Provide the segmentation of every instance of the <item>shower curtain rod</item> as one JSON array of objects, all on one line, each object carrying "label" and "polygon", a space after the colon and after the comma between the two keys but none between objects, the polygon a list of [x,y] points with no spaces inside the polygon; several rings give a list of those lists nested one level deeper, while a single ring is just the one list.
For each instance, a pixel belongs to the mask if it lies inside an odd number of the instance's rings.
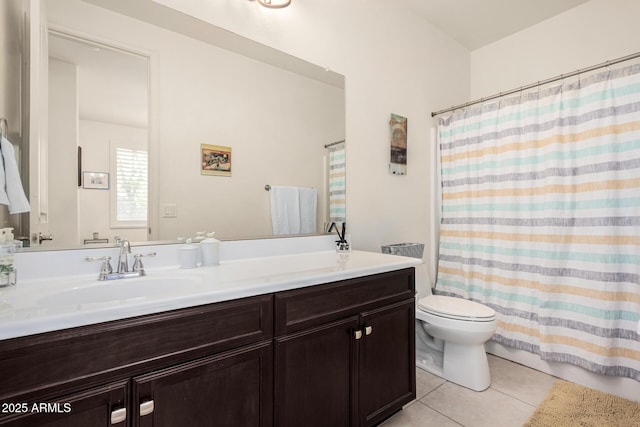
[{"label": "shower curtain rod", "polygon": [[342,141],[337,141],[332,143],[326,144],[324,146],[325,148],[345,142],[345,140],[340,140]]},{"label": "shower curtain rod", "polygon": [[591,71],[634,59],[640,57],[640,52],[636,52],[636,53],[588,67],[566,74],[561,74],[557,76],[544,80],[504,92],[499,93],[488,97],[481,98],[477,100],[469,102],[431,113],[432,117],[466,107],[502,97],[540,86]]}]

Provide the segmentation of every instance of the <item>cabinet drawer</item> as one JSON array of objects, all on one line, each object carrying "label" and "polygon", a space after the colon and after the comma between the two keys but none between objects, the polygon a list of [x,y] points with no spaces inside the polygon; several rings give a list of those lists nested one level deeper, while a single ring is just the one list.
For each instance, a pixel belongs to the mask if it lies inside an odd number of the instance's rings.
[{"label": "cabinet drawer", "polygon": [[206,305],[42,334],[0,341],[0,364],[3,374],[0,383],[0,402],[16,396],[24,398],[45,398],[63,390],[82,388],[133,375],[269,338],[273,335],[273,316],[272,295],[265,295],[238,300]]},{"label": "cabinet drawer", "polygon": [[387,304],[414,297],[415,291],[414,268],[406,269],[305,288],[296,290],[280,292],[275,294],[275,334],[280,335],[304,329]]},{"label": "cabinet drawer", "polygon": [[[13,413],[0,415],[0,425],[7,427],[38,427],[42,426],[53,427],[74,427],[103,426],[124,427],[128,425],[127,420],[129,416],[127,412],[129,389],[129,380],[120,381],[58,398],[48,402],[29,403],[23,402],[19,404],[25,411],[17,411],[10,409]],[[115,411],[121,416],[116,417]]]}]

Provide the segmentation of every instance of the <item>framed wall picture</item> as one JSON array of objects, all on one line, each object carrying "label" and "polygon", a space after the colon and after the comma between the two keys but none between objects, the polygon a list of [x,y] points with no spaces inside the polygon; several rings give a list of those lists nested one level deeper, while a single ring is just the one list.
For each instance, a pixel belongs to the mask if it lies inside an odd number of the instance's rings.
[{"label": "framed wall picture", "polygon": [[201,174],[206,175],[231,176],[232,169],[231,168],[232,163],[231,152],[231,147],[213,145],[201,144]]},{"label": "framed wall picture", "polygon": [[109,181],[109,173],[99,172],[92,172],[85,171],[83,174],[83,188],[88,189],[94,189],[107,190],[110,188]]},{"label": "framed wall picture", "polygon": [[407,118],[395,114],[391,114],[390,126],[391,136],[391,146],[389,170],[392,174],[399,175],[407,175]]}]

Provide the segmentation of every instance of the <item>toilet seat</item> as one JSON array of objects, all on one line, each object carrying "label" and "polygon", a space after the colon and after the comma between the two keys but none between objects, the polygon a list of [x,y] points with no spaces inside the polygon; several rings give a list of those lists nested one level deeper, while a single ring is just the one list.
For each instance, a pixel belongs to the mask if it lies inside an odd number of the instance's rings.
[{"label": "toilet seat", "polygon": [[418,300],[418,309],[435,316],[456,320],[474,322],[490,322],[495,320],[495,311],[489,307],[479,303],[460,298],[438,295],[431,295]]}]

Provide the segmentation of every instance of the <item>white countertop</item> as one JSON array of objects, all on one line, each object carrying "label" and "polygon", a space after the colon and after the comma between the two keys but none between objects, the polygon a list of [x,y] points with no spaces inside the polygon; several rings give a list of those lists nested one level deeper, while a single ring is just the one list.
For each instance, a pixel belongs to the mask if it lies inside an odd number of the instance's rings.
[{"label": "white countertop", "polygon": [[185,270],[174,267],[164,268],[148,268],[146,277],[97,282],[97,269],[94,274],[34,280],[13,287],[0,289],[0,340],[148,314],[304,287],[412,267],[422,263],[420,259],[370,252],[356,251],[338,255],[334,250],[225,261],[218,266]]}]

